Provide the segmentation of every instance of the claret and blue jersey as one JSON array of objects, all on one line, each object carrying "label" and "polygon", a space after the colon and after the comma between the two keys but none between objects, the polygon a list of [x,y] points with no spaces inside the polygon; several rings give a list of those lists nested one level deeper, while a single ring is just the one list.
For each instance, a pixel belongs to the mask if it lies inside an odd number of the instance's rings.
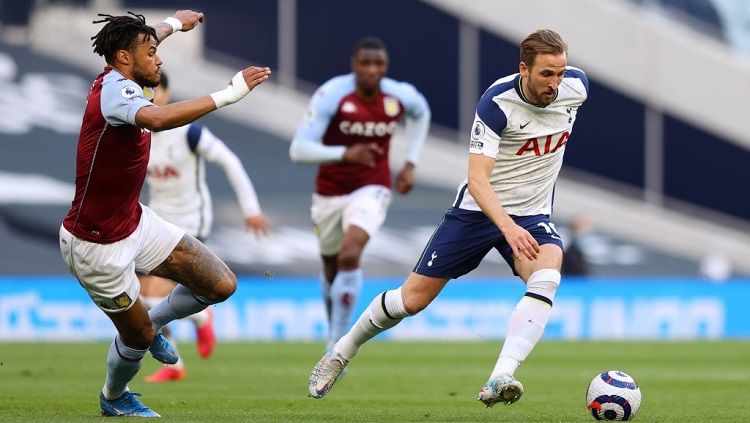
[{"label": "claret and blue jersey", "polygon": [[96,243],[110,243],[126,238],[136,229],[142,212],[138,199],[146,175],[151,139],[150,131],[136,126],[135,117],[140,108],[152,105],[149,96],[153,91],[145,92],[138,84],[126,78],[113,68],[107,67],[95,80],[88,95],[78,142],[76,165],[75,194],[72,205],[63,223],[66,229],[79,238]]},{"label": "claret and blue jersey", "polygon": [[[306,116],[295,137],[295,142],[319,142],[327,146],[350,146],[357,143],[378,143],[385,152],[379,157],[375,169],[363,165],[337,162],[321,163],[316,181],[316,192],[322,195],[331,196],[348,194],[363,186],[372,184],[391,187],[391,175],[388,163],[388,154],[391,137],[399,122],[403,117],[429,120],[429,108],[424,97],[410,84],[387,78],[381,80],[380,91],[374,99],[369,101],[361,98],[356,94],[356,84],[354,73],[332,78],[322,85],[313,96]],[[417,135],[422,138],[426,135],[422,133]]]}]

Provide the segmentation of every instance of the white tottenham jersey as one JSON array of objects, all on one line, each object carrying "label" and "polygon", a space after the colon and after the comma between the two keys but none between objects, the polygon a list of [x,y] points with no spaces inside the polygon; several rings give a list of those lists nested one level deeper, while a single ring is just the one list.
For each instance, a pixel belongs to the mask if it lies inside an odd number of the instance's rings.
[{"label": "white tottenham jersey", "polygon": [[[588,81],[584,72],[574,67],[567,67],[555,100],[546,107],[532,105],[523,98],[520,85],[520,74],[511,75],[498,80],[490,86],[481,98],[478,104],[470,140],[470,153],[482,155],[496,159],[490,179],[490,183],[507,214],[516,216],[551,215],[554,185],[563,162],[563,155],[575,121],[578,109],[588,96]],[[454,207],[480,211],[480,208],[467,189],[467,179],[459,187]]]},{"label": "white tottenham jersey", "polygon": [[205,160],[223,167],[239,201],[241,210],[246,217],[260,213],[260,209],[254,188],[238,157],[219,139],[207,129],[198,124],[188,125],[160,132],[153,132],[147,178],[149,190],[149,206],[162,218],[182,228],[195,237],[205,237],[209,234],[213,218],[210,195],[205,178]]}]

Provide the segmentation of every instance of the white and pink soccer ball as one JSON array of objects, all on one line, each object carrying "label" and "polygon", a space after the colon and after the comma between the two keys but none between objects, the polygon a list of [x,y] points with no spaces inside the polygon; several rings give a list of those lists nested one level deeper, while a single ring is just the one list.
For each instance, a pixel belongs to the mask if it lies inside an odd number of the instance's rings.
[{"label": "white and pink soccer ball", "polygon": [[641,392],[639,386],[633,378],[622,371],[610,370],[597,375],[591,382],[587,390],[586,396],[587,406],[594,418],[598,420],[630,420],[634,418],[641,404]]}]

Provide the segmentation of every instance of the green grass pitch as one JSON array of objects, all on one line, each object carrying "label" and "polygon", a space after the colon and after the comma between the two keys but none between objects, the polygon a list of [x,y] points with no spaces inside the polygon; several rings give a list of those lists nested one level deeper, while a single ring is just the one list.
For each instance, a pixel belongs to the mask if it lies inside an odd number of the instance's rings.
[{"label": "green grass pitch", "polygon": [[[323,400],[313,400],[306,396],[306,383],[309,372],[323,351],[322,343],[220,343],[210,360],[199,360],[192,344],[180,345],[189,373],[183,382],[156,385],[143,383],[142,378],[159,367],[148,355],[138,376],[130,385],[132,391],[143,393],[142,401],[163,416],[163,421],[266,422],[314,421],[331,422],[594,422],[586,409],[584,395],[589,382],[599,371],[617,369],[630,373],[640,384],[644,401],[635,422],[750,422],[750,342],[595,343],[542,341],[515,376],[525,384],[525,396],[510,407],[500,404],[488,409],[475,399],[493,366],[501,343],[422,343],[374,342],[365,346],[351,364],[349,372]],[[104,379],[107,344],[0,343],[0,422],[99,422],[98,394]]]}]

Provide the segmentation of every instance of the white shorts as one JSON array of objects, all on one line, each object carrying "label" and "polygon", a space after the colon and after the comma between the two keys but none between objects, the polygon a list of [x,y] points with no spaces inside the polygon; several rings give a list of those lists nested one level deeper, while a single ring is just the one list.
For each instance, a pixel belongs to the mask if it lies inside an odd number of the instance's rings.
[{"label": "white shorts", "polygon": [[344,232],[348,226],[354,225],[364,230],[371,238],[379,229],[385,220],[392,195],[390,189],[380,185],[367,185],[356,190],[349,194],[340,196],[324,196],[314,193],[312,201],[311,216],[315,232],[319,239],[320,254],[326,256],[334,255],[339,252]]},{"label": "white shorts", "polygon": [[110,313],[127,311],[139,296],[140,286],[136,272],[147,274],[159,265],[168,257],[185,234],[185,231],[162,219],[149,208],[142,205],[143,212],[136,230],[126,238],[113,243],[101,244],[79,239],[61,226],[60,231],[60,247],[63,258],[70,271],[87,291],[92,300],[104,311]]}]

